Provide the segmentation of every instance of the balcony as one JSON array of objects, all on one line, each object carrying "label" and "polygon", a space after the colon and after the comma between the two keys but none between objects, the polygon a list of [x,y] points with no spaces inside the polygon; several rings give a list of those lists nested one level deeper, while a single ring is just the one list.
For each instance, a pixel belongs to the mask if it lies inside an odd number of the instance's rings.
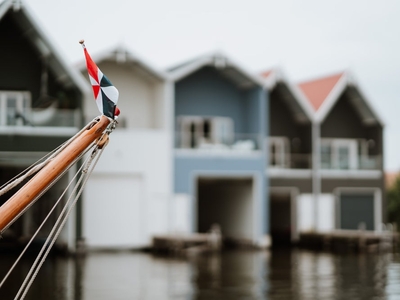
[{"label": "balcony", "polygon": [[58,109],[52,107],[42,110],[26,108],[24,109],[10,108],[0,113],[0,133],[6,134],[37,135],[64,136],[70,136],[75,133],[82,126],[81,121],[81,114],[79,110]]},{"label": "balcony", "polygon": [[322,170],[380,170],[382,166],[382,155],[371,155],[370,152],[373,146],[370,142],[365,139],[321,139],[321,163],[320,165]]},{"label": "balcony", "polygon": [[184,151],[188,151],[204,153],[253,153],[261,151],[262,139],[261,135],[257,134],[240,134],[236,133],[226,134],[222,136],[209,136],[199,135],[192,132],[175,132],[175,148]]},{"label": "balcony", "polygon": [[357,155],[356,157],[346,156],[339,157],[339,158],[329,154],[321,154],[321,169],[326,170],[380,170],[382,166],[382,156],[378,155],[374,156],[361,156]]}]

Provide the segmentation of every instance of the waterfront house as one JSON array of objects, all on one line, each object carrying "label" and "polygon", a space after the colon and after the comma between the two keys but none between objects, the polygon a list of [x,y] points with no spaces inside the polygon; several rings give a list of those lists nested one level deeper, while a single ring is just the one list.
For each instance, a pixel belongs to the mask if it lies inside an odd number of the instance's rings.
[{"label": "waterfront house", "polygon": [[[110,135],[110,141],[85,188],[83,200],[82,231],[86,246],[90,249],[125,249],[149,247],[153,235],[171,231],[171,223],[169,209],[171,200],[172,172],[172,143],[170,114],[171,110],[170,93],[165,75],[137,55],[122,46],[117,47],[98,53],[91,53],[93,59],[101,70],[119,90],[119,99],[118,106],[121,112],[116,130]],[[84,114],[87,121],[99,114],[91,92],[87,95],[84,105]],[[85,64],[83,60],[77,67],[88,80],[89,80]],[[86,45],[90,53],[90,43]]]},{"label": "waterfront house", "polygon": [[238,241],[266,247],[270,243],[268,233],[268,185],[266,179],[266,157],[265,138],[268,133],[268,95],[265,91],[264,83],[260,77],[256,76],[222,53],[211,53],[199,57],[169,69],[169,78],[172,82],[174,146],[173,159],[173,191],[175,195],[173,203],[174,220],[176,229],[184,233],[208,232],[214,224],[219,225],[224,239],[231,241]]},{"label": "waterfront house", "polygon": [[[43,156],[57,147],[73,135],[78,132],[82,125],[81,107],[83,98],[89,87],[80,74],[68,65],[55,48],[26,5],[21,1],[5,0],[0,5],[0,140],[0,180],[2,185]],[[74,168],[63,177],[28,211],[4,233],[5,245],[7,240],[14,241],[32,236],[54,202],[53,200],[58,198],[74,172]],[[59,244],[73,250],[75,246],[75,214],[67,223],[58,241]],[[50,225],[46,225],[38,235],[39,239],[45,237],[49,233]],[[13,194],[8,193],[0,197],[1,204]],[[46,223],[53,223],[54,218]]]},{"label": "waterfront house", "polygon": [[268,87],[269,99],[269,108],[267,118],[269,125],[269,134],[266,140],[266,145],[268,152],[268,166],[265,170],[269,180],[270,232],[273,244],[284,243],[289,243],[296,240],[298,236],[297,224],[299,209],[298,204],[298,198],[305,194],[311,194],[313,190],[312,161],[312,131],[313,109],[308,101],[296,85],[292,84],[280,68],[264,71],[261,75]]},{"label": "waterfront house", "polygon": [[300,83],[299,87],[314,108],[313,135],[314,150],[313,185],[313,194],[303,195],[298,199],[300,210],[298,224],[298,231],[308,231],[312,230],[326,232],[336,229],[353,230],[362,229],[379,231],[385,219],[385,193],[383,163],[383,122],[353,77],[348,71]]}]

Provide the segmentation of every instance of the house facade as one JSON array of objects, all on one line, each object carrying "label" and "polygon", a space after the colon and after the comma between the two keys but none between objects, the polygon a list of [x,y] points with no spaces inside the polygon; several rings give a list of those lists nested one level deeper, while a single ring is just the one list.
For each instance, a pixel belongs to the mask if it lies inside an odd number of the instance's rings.
[{"label": "house facade", "polygon": [[[58,53],[35,20],[28,7],[17,1],[7,1],[0,4],[0,81],[0,180],[2,185],[48,153],[56,148],[80,130],[82,124],[82,101],[89,87],[79,73],[72,69]],[[31,236],[42,221],[54,202],[49,199],[58,198],[72,177],[75,170],[71,169],[51,189],[5,232],[4,236],[5,240],[13,241],[22,240]],[[75,214],[68,222],[57,243],[73,251],[75,245],[76,233],[75,222]],[[51,229],[47,224],[38,236],[39,239],[47,235]],[[4,203],[13,193],[10,192],[0,197],[0,204]],[[68,198],[68,193],[63,197]],[[49,222],[54,221],[55,216]]]},{"label": "house facade", "polygon": [[312,232],[329,232],[335,230],[354,230],[361,229],[380,231],[385,218],[383,156],[383,123],[364,95],[352,76],[346,72],[294,85],[287,80],[281,70],[277,69],[261,73],[270,90],[269,126],[270,132],[268,141],[269,161],[268,175],[270,186],[270,217],[271,235],[273,243],[298,241],[301,233]]},{"label": "house facade", "polygon": [[352,75],[349,71],[301,83],[299,87],[315,109],[313,137],[315,146],[314,187],[314,193],[319,196],[304,195],[300,200],[304,209],[300,223],[300,230],[307,230],[314,228],[319,231],[329,231],[335,229],[353,230],[362,229],[380,231],[385,220],[385,191],[383,165],[383,122],[371,105]]},{"label": "house facade", "polygon": [[260,74],[267,84],[270,95],[268,120],[269,124],[269,134],[266,140],[266,146],[269,153],[268,166],[265,170],[269,180],[269,192],[270,218],[266,221],[270,222],[270,232],[273,244],[289,243],[298,239],[298,228],[297,223],[300,217],[300,213],[298,205],[298,199],[301,195],[313,193],[313,153],[312,130],[313,110],[310,104],[298,88],[287,79],[283,71],[277,68]]},{"label": "house facade", "polygon": [[[82,233],[87,248],[92,249],[116,248],[121,249],[140,248],[149,246],[153,235],[170,232],[171,226],[171,215],[169,211],[172,198],[171,188],[172,184],[172,140],[170,114],[171,109],[169,85],[165,75],[121,45],[101,53],[92,53],[92,57],[100,69],[119,90],[119,99],[118,106],[121,112],[116,130],[110,135],[110,141],[85,188],[83,200]],[[99,114],[91,91],[84,101],[84,114],[87,121]],[[88,79],[85,62],[77,66],[84,76]],[[110,189],[103,189],[107,185]]]},{"label": "house facade", "polygon": [[174,139],[173,168],[173,187],[176,218],[180,225],[176,227],[182,232],[207,232],[215,225],[219,226],[224,238],[231,241],[242,241],[262,246],[269,246],[268,225],[268,208],[266,194],[268,190],[267,177],[265,173],[267,154],[264,141],[268,131],[267,115],[268,105],[268,97],[262,80],[244,69],[225,55],[218,53],[212,53],[187,62],[169,70],[169,76],[173,86],[173,117]]}]

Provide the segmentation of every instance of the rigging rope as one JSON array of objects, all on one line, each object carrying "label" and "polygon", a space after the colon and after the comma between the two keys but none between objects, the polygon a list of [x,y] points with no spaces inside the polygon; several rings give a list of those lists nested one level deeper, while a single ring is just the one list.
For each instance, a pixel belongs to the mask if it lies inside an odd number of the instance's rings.
[{"label": "rigging rope", "polygon": [[3,279],[0,283],[0,288],[1,288],[7,279],[18,263],[27,250],[30,245],[39,232],[51,215],[58,205],[69,188],[74,182],[74,181],[83,167],[85,166],[85,162],[78,170],[60,196],[38,228],[32,236],[12,266]]},{"label": "rigging rope", "polygon": [[[85,130],[93,124],[96,120],[96,117],[84,127],[77,133],[72,137],[58,147],[47,154],[34,163],[26,169],[4,184],[0,188],[0,196],[1,196],[15,187],[28,177],[39,171],[42,168],[53,158],[57,155],[67,146],[78,136]],[[43,159],[44,161],[40,163]]]},{"label": "rigging rope", "polygon": [[[103,148],[95,147],[90,157],[87,161],[85,167],[82,171],[81,176],[76,184],[74,189],[71,195],[60,214],[42,248],[19,290],[14,300],[17,300],[21,294],[20,300],[24,299],[29,289],[32,284],[49,253],[60,233],[64,225],[81,194],[85,185],[100,157],[103,151],[105,146],[109,143],[107,141]],[[91,168],[90,166],[94,159],[95,162]],[[78,192],[73,199],[73,196],[76,191]],[[78,190],[78,188],[81,181],[82,184]]]},{"label": "rigging rope", "polygon": [[[22,215],[47,191],[51,188],[51,186],[61,178],[69,168],[85,154],[86,154],[95,143],[91,144],[86,151],[78,157],[56,178],[39,194],[38,194],[36,198],[17,215],[0,233],[0,238],[2,233],[6,230]],[[85,130],[86,130],[96,122],[98,118],[95,118],[76,134],[60,146],[48,154],[49,157],[43,162],[44,164],[42,167],[46,165],[46,164],[63,150],[73,141]],[[103,135],[106,133],[110,134],[110,131],[106,131]],[[28,168],[34,168],[34,165],[33,165]],[[17,184],[10,187],[12,188],[16,186]],[[19,173],[22,174],[23,172]],[[9,200],[5,201],[8,202]],[[20,179],[15,179],[18,180]]]},{"label": "rigging rope", "polygon": [[[87,147],[87,149],[78,157],[38,195],[30,205],[23,210],[19,215],[14,218],[2,232],[5,230],[39,198],[61,177],[80,159],[91,149],[93,149],[91,154],[77,171],[65,189],[40,225],[8,272],[0,283],[1,288],[31,244],[37,235],[61,201],[63,197],[74,182],[80,173],[80,176],[71,192],[69,197],[55,223],[41,250],[30,269],[15,298],[15,300],[21,295],[20,299],[24,299],[28,291],[50,251],[57,239],[68,218],[80,196],[104,149],[108,144],[108,135],[116,128],[116,121],[113,121],[106,129],[100,138]],[[25,179],[38,171],[42,168],[53,158],[72,142],[78,135],[96,123],[99,119],[95,118],[86,126],[70,139],[19,174],[22,178],[18,175],[1,187],[0,188],[0,196],[13,188],[19,184]]]}]

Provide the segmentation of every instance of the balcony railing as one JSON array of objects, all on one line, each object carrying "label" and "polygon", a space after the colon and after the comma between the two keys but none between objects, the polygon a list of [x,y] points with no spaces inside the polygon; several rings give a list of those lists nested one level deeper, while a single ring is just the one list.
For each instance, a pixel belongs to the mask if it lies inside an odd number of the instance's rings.
[{"label": "balcony railing", "polygon": [[43,110],[33,109],[26,109],[22,112],[16,109],[9,108],[6,113],[0,121],[0,127],[13,127],[17,126],[36,127],[81,127],[81,114],[79,110],[60,109],[52,108]]},{"label": "balcony railing", "polygon": [[325,154],[321,156],[321,169],[336,170],[379,170],[382,166],[382,158],[380,155],[372,156],[360,156],[354,157],[350,159],[341,159],[343,160],[336,159],[332,159],[332,155]]},{"label": "balcony railing", "polygon": [[276,154],[270,153],[269,160],[269,166],[273,168],[294,169],[311,169],[312,165],[312,155],[310,154],[297,154],[299,153],[293,154],[294,153],[282,155],[281,153],[274,153]]},{"label": "balcony railing", "polygon": [[175,134],[175,148],[180,149],[192,149],[208,151],[226,151],[249,152],[259,150],[261,149],[261,143],[262,139],[260,134],[239,134],[237,133],[222,137],[216,138],[209,137],[199,136],[189,133],[183,133],[179,132]]}]

